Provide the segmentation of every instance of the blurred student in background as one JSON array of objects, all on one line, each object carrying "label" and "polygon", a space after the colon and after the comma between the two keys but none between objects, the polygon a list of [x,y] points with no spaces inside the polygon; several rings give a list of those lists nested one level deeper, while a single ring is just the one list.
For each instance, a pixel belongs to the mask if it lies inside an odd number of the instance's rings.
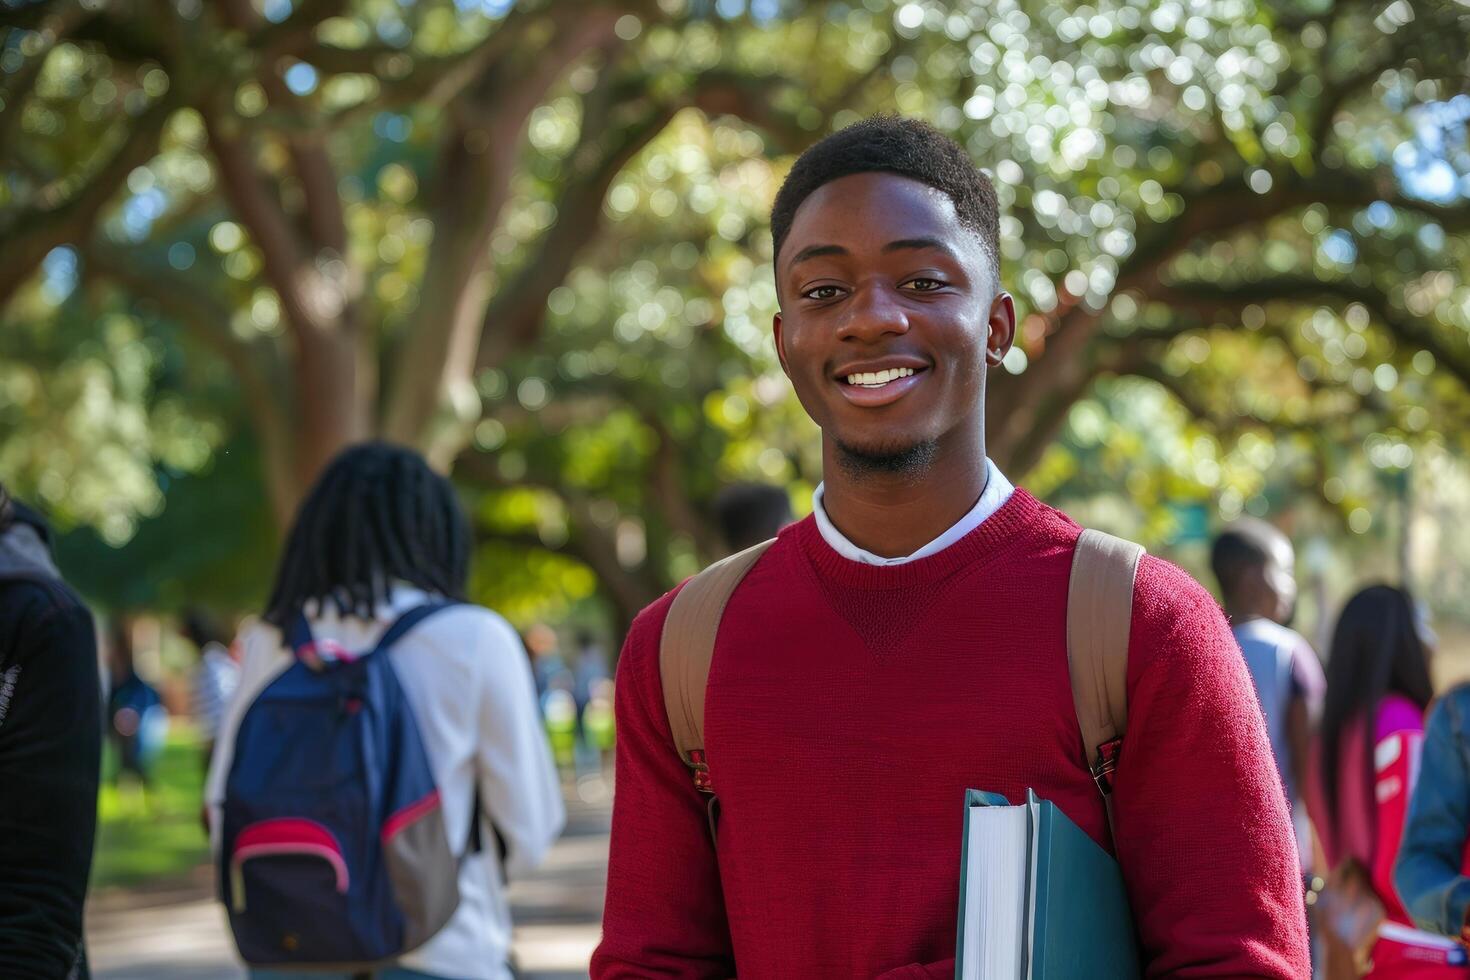
[{"label": "blurred student in background", "polygon": [[606,653],[592,632],[584,629],[577,632],[575,640],[576,646],[576,659],[574,671],[574,692],[579,716],[583,713],[599,684],[609,679]]},{"label": "blurred student in background", "polygon": [[92,615],[63,582],[51,556],[49,531],[39,515],[10,498],[0,485],[0,977],[17,980],[88,977],[83,940],[83,908],[93,851],[101,739],[101,694]]},{"label": "blurred student in background", "polygon": [[[1344,607],[1334,630],[1327,671],[1327,691],[1309,798],[1324,852],[1333,870],[1321,901],[1327,938],[1329,977],[1363,975],[1390,980],[1428,980],[1470,977],[1463,946],[1415,929],[1394,888],[1392,874],[1424,738],[1424,713],[1433,695],[1426,648],[1418,632],[1415,608],[1405,591],[1378,584],[1358,592]],[[1357,924],[1368,922],[1367,935]]]},{"label": "blurred student in background", "polygon": [[228,645],[228,638],[210,615],[196,608],[185,615],[183,629],[186,637],[197,649],[200,658],[192,676],[190,710],[203,744],[206,766],[211,757],[225,709],[232,698],[238,683],[239,667]]},{"label": "blurred student in background", "polygon": [[1286,625],[1294,616],[1297,591],[1292,544],[1280,530],[1263,521],[1247,518],[1231,523],[1215,541],[1210,562],[1220,586],[1224,606],[1261,703],[1274,756],[1292,814],[1303,875],[1311,875],[1312,842],[1308,815],[1301,799],[1303,777],[1307,770],[1311,732],[1321,708],[1325,682],[1321,665],[1307,640]]},{"label": "blurred student in background", "polygon": [[114,615],[108,634],[109,684],[108,708],[109,738],[116,753],[117,767],[113,775],[114,782],[121,784],[126,779],[136,780],[146,805],[152,784],[153,767],[164,746],[169,721],[168,712],[157,689],[136,671],[133,635],[134,618],[125,614]]},{"label": "blurred student in background", "polygon": [[717,494],[714,503],[715,515],[730,554],[739,552],[774,537],[784,527],[793,522],[794,518],[789,495],[783,487],[756,483],[736,483],[725,487]]},{"label": "blurred student in background", "polygon": [[[538,865],[564,825],[564,808],[538,716],[530,664],[515,630],[498,613],[464,602],[471,542],[468,526],[452,486],[413,451],[377,442],[350,447],[330,463],[295,518],[263,619],[241,634],[241,685],[222,726],[206,791],[215,848],[220,846],[221,806],[227,797],[241,721],[259,694],[303,656],[352,661],[373,650],[394,621],[418,608],[458,599],[423,619],[384,650],[412,713],[432,774],[444,832],[459,859],[458,903],[446,925],[376,978],[461,978],[508,980],[511,928],[506,878]],[[284,638],[303,617],[311,641],[293,652]],[[255,970],[251,976],[279,980],[298,974],[279,970]],[[343,786],[344,809],[363,788]]]},{"label": "blurred student in background", "polygon": [[1470,686],[1458,687],[1443,696],[1433,710],[1427,723],[1418,780],[1415,786],[1393,879],[1406,909],[1420,928],[1470,943],[1470,923],[1466,923],[1470,905],[1470,785]]}]

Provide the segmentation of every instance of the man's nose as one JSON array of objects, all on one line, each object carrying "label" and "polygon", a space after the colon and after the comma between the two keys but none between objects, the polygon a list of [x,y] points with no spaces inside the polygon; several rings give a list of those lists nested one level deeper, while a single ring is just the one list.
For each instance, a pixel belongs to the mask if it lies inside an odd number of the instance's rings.
[{"label": "man's nose", "polygon": [[873,342],[888,334],[902,335],[909,330],[909,321],[901,297],[885,284],[871,284],[858,287],[848,305],[838,331],[838,339],[862,342]]}]

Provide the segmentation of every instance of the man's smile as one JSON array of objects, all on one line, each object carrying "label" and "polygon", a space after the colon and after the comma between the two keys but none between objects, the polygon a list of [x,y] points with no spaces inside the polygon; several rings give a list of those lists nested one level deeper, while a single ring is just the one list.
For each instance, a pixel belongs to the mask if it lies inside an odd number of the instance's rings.
[{"label": "man's smile", "polygon": [[877,407],[890,404],[919,385],[929,368],[922,360],[910,357],[889,357],[850,363],[834,371],[834,379],[849,402],[860,407]]},{"label": "man's smile", "polygon": [[849,374],[847,378],[847,383],[865,387],[881,387],[892,381],[913,375],[914,371],[908,368],[894,368],[876,372],[869,372]]}]

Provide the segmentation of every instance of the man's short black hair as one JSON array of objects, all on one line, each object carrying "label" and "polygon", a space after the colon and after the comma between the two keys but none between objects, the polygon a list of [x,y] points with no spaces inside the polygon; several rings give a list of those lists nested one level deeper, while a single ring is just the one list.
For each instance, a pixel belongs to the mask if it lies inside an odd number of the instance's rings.
[{"label": "man's short black hair", "polygon": [[715,497],[714,508],[718,523],[727,545],[733,552],[740,551],[773,537],[794,519],[788,494],[783,487],[752,483],[738,483],[724,487]]},{"label": "man's short black hair", "polygon": [[925,121],[892,116],[878,116],[853,124],[819,141],[799,156],[775,198],[771,221],[775,256],[779,254],[800,204],[814,191],[835,179],[859,173],[886,172],[909,178],[941,191],[952,201],[962,224],[980,234],[992,261],[992,271],[999,275],[999,216],[996,192],[990,179],[978,169],[966,150],[950,137]]},{"label": "man's short black hair", "polygon": [[197,607],[193,607],[185,611],[181,624],[183,634],[201,653],[208,644],[215,643],[228,646],[230,638],[215,616],[208,611]]},{"label": "man's short black hair", "polygon": [[1211,553],[1211,566],[1224,596],[1228,597],[1235,593],[1244,575],[1265,567],[1270,559],[1270,550],[1276,542],[1285,536],[1280,531],[1266,522],[1250,518],[1241,518],[1224,529],[1215,540]]}]

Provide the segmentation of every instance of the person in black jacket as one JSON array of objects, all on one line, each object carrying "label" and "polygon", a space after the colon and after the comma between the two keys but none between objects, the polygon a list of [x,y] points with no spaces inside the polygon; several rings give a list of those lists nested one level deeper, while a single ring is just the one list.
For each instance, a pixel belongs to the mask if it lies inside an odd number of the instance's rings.
[{"label": "person in black jacket", "polygon": [[100,683],[92,615],[62,580],[51,558],[48,529],[38,515],[11,499],[0,486],[0,976],[8,980],[69,980],[88,976],[83,939],[83,907],[93,851],[100,756],[101,720]]}]

